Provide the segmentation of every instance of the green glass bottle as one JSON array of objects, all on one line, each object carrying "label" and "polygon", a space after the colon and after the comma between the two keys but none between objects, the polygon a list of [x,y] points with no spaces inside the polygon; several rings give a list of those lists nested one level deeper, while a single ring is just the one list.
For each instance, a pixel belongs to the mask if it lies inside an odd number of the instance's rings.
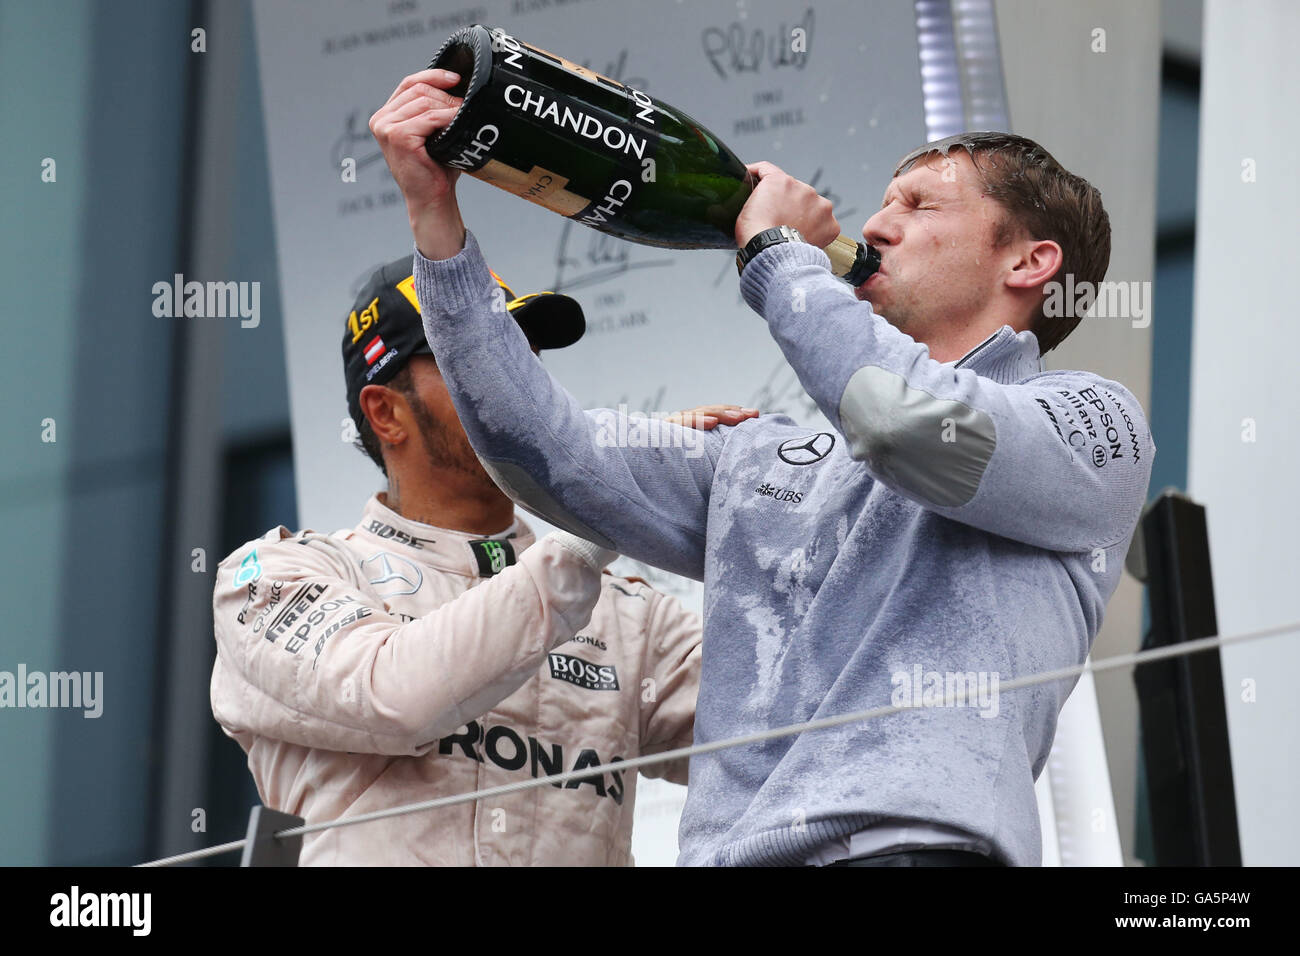
[{"label": "green glass bottle", "polygon": [[[734,223],[752,188],[752,178],[739,158],[708,130],[678,109],[563,58],[521,42],[498,29],[475,25],[459,30],[444,43],[429,65],[458,73],[462,81],[449,92],[464,101],[450,125],[426,141],[431,158],[593,228],[637,243],[680,249],[735,248]],[[867,279],[879,265],[879,255],[870,247],[842,236],[827,248],[834,272],[856,286]]]}]

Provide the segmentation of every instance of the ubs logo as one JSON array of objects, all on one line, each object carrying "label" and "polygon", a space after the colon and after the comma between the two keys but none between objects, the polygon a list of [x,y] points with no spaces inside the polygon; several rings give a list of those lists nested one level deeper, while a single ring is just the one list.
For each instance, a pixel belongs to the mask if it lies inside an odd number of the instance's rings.
[{"label": "ubs logo", "polygon": [[835,446],[835,437],[832,433],[822,432],[810,436],[790,439],[782,443],[778,448],[778,456],[781,461],[793,465],[809,465],[823,460]]}]

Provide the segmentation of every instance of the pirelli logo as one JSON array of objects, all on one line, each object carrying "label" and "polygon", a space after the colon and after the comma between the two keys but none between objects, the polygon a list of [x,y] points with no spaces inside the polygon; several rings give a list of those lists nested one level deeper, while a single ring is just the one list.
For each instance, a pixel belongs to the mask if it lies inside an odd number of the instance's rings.
[{"label": "pirelli logo", "polygon": [[610,665],[598,665],[580,658],[552,651],[547,657],[552,678],[565,681],[585,689],[598,691],[605,690],[616,691],[620,689],[615,668]]}]

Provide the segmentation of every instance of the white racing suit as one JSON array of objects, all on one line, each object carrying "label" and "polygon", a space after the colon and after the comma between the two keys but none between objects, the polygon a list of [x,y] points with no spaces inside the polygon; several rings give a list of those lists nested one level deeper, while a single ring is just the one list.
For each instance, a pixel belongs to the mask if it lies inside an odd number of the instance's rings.
[{"label": "white racing suit", "polygon": [[[218,567],[213,617],[218,651],[210,688],[214,717],[245,751],[263,803],[315,823],[673,749],[691,744],[700,660],[700,620],[673,599],[635,581],[600,573],[554,537],[537,541],[522,520],[490,539],[407,521],[373,497],[356,528],[327,535],[278,528],[236,550]],[[301,855],[302,865],[629,865],[636,771],[622,771],[306,835]],[[648,774],[686,783],[685,761],[647,767]]]}]

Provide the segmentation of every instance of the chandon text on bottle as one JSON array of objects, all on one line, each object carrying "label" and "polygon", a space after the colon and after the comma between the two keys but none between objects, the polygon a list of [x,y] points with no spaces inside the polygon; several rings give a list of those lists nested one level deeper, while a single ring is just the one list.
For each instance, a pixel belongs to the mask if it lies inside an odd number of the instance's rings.
[{"label": "chandon text on bottle", "polygon": [[[735,221],[754,184],[744,164],[709,131],[679,109],[572,62],[519,41],[500,30],[473,25],[450,36],[429,66],[455,71],[462,80],[448,92],[464,101],[450,125],[426,141],[431,158],[593,228],[639,243],[682,249],[734,248]],[[842,236],[827,248],[834,272],[857,286],[877,269],[880,260],[874,249]]]}]

